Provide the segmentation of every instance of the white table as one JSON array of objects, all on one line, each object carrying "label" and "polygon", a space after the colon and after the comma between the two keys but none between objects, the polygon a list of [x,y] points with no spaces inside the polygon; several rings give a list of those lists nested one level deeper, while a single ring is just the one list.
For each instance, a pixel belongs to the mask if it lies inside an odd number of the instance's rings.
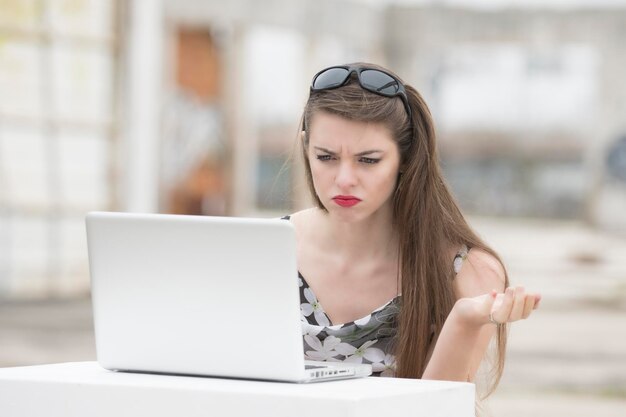
[{"label": "white table", "polygon": [[280,417],[386,417],[390,416],[459,417],[474,417],[474,384],[465,383],[387,378],[365,378],[309,384],[299,384],[196,377],[113,372],[104,369],[94,362],[78,362],[26,367],[0,368],[0,417],[124,417],[129,416],[136,417],[257,416]]}]

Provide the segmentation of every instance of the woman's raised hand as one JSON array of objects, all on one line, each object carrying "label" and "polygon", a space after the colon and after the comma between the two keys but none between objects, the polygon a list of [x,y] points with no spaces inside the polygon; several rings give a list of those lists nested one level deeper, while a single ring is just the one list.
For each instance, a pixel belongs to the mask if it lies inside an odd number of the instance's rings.
[{"label": "woman's raised hand", "polygon": [[507,287],[504,293],[498,293],[493,289],[491,293],[475,297],[461,298],[456,302],[455,307],[460,318],[468,324],[477,325],[482,325],[490,323],[497,324],[503,324],[525,319],[537,308],[541,299],[541,295],[537,293],[526,293],[523,287]]},{"label": "woman's raised hand", "polygon": [[541,295],[537,293],[526,293],[523,287],[508,287],[503,294],[495,294],[495,299],[491,307],[490,316],[490,321],[497,323],[502,323],[513,322],[521,319],[525,319],[531,314],[533,310],[537,308],[541,299]]}]

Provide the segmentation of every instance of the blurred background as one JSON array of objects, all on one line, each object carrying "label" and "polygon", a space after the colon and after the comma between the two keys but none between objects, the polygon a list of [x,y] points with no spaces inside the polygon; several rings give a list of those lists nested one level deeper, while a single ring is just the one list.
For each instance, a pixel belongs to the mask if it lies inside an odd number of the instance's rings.
[{"label": "blurred background", "polygon": [[359,61],[377,62],[392,69],[421,92],[429,104],[436,123],[444,173],[473,227],[501,254],[508,267],[512,282],[543,293],[542,307],[529,321],[513,325],[505,373],[499,389],[486,404],[493,416],[626,416],[626,209],[626,0],[368,0],[154,0],[0,0],[0,367],[95,359],[84,220],[89,210],[103,210],[267,217],[282,215],[310,205],[294,145],[311,76],[326,65]]}]

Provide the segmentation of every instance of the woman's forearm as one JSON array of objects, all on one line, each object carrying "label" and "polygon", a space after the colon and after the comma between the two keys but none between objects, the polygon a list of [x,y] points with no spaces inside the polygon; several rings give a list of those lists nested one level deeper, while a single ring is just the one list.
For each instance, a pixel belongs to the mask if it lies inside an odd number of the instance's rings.
[{"label": "woman's forearm", "polygon": [[[454,307],[446,320],[437,340],[431,356],[422,378],[429,379],[455,381],[472,381],[477,366],[473,363],[477,357],[482,358],[484,352],[476,352],[476,346],[486,345],[480,341],[485,338],[484,325],[470,325],[460,319],[457,311]],[[489,338],[493,332],[489,332]]]}]

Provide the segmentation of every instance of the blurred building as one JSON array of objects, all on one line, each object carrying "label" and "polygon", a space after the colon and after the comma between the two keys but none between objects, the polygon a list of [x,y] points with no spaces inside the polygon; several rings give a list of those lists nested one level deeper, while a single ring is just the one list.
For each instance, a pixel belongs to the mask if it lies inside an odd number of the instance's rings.
[{"label": "blurred building", "polygon": [[115,2],[87,1],[22,1],[1,0],[0,5],[0,295],[27,296],[57,295],[86,290],[86,260],[83,216],[86,210],[114,208],[117,203],[115,195],[118,180],[115,176],[116,151],[120,143],[119,125],[116,113],[120,101],[118,85],[121,41]]},{"label": "blurred building", "polygon": [[[401,73],[410,74],[430,104],[440,130],[440,140],[447,176],[463,206],[472,211],[485,214],[585,219],[591,223],[626,231],[626,204],[625,183],[615,171],[626,170],[617,155],[625,145],[617,145],[625,130],[626,90],[620,80],[626,64],[626,9],[607,10],[584,8],[576,10],[540,9],[467,10],[434,7],[426,9],[396,7],[389,10],[388,19],[392,22],[386,36],[390,60]],[[615,159],[614,170],[609,169],[608,162]]]},{"label": "blurred building", "polygon": [[308,204],[296,147],[300,114],[312,74],[327,65],[356,61],[374,61],[390,67],[423,93],[435,117],[445,172],[463,208],[471,213],[506,216],[535,216],[576,219],[617,230],[626,230],[626,121],[626,88],[620,80],[626,64],[626,7],[570,9],[475,9],[432,5],[412,6],[336,0],[202,1],[0,0],[0,296],[31,297],[76,295],[89,292],[83,215],[90,209],[218,215],[280,215]]}]

